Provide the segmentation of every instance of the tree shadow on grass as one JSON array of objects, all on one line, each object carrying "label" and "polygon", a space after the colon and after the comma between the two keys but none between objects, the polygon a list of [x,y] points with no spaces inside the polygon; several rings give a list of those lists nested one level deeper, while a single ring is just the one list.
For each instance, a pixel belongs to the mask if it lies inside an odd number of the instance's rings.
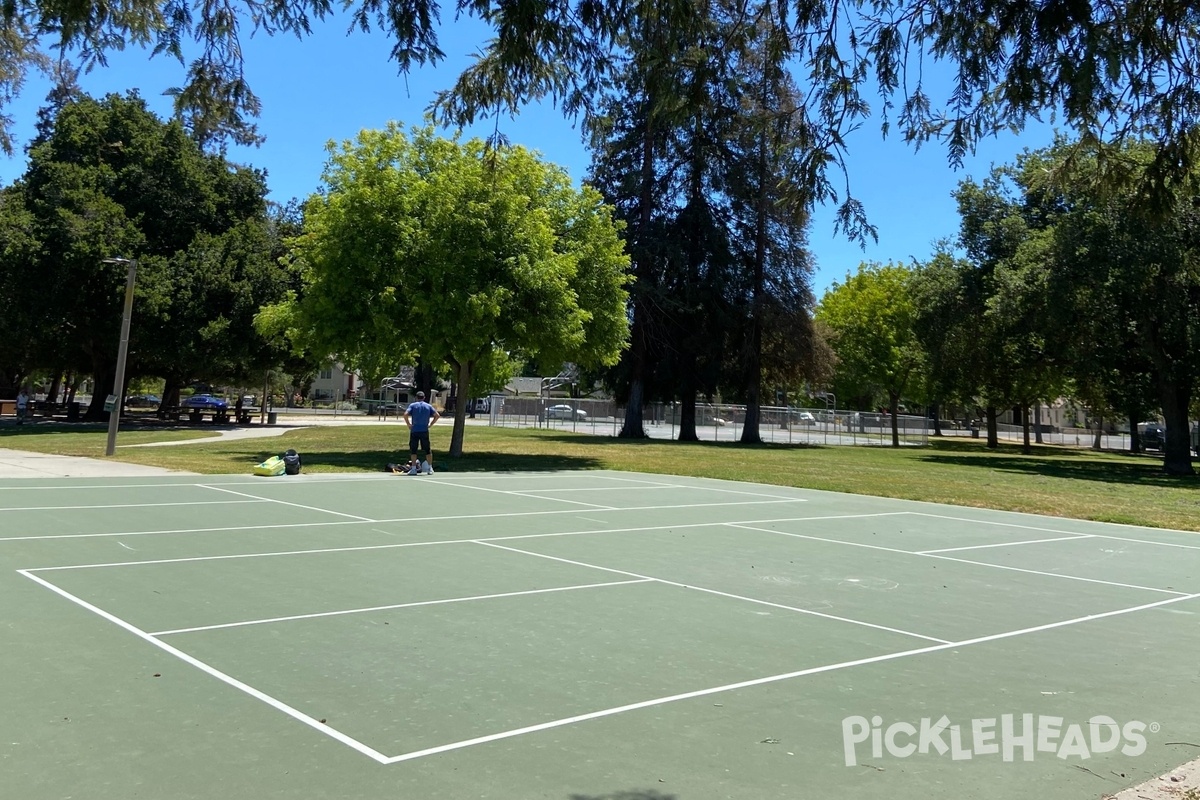
[{"label": "tree shadow on grass", "polygon": [[[0,438],[56,435],[99,431],[107,428],[107,423],[66,423],[31,421],[19,426],[14,422],[0,426]],[[122,425],[122,430],[128,429]]]},{"label": "tree shadow on grass", "polygon": [[[497,453],[477,452],[452,459],[435,453],[434,467],[437,472],[460,473],[489,473],[600,469],[604,467],[600,460],[584,456]],[[390,449],[351,452],[339,451],[301,451],[303,465],[310,467],[320,467],[322,471],[386,471],[389,463],[408,463],[409,455]],[[263,459],[279,453],[264,450]]]},{"label": "tree shadow on grass", "polygon": [[1045,446],[1034,446],[1030,455],[1022,453],[1019,445],[1001,445],[997,450],[987,450],[977,443],[938,441],[932,443],[920,460],[933,464],[950,465],[1033,475],[1060,479],[1184,489],[1200,490],[1200,480],[1195,476],[1170,476],[1163,472],[1161,458],[1132,457],[1128,460],[1119,460],[1089,451]]}]

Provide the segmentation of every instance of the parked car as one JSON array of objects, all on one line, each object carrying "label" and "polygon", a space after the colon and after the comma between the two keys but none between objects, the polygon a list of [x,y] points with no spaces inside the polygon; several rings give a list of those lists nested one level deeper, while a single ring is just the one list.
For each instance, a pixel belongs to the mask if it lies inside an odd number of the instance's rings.
[{"label": "parked car", "polygon": [[797,424],[805,426],[814,426],[818,423],[815,417],[811,412],[803,411],[797,415]]},{"label": "parked car", "polygon": [[1138,425],[1138,430],[1142,448],[1148,450],[1162,450],[1165,445],[1165,430],[1158,422],[1143,422]]},{"label": "parked car", "polygon": [[153,394],[146,394],[144,395],[135,395],[127,397],[126,402],[127,407],[134,408],[145,408],[156,407],[161,404],[161,398]]},{"label": "parked car", "polygon": [[229,409],[228,401],[210,394],[196,394],[183,400],[181,404],[183,408],[199,409],[222,410]]},{"label": "parked car", "polygon": [[569,405],[563,404],[547,407],[545,410],[545,419],[570,419],[585,420],[588,416],[586,412],[581,409],[576,409]]}]

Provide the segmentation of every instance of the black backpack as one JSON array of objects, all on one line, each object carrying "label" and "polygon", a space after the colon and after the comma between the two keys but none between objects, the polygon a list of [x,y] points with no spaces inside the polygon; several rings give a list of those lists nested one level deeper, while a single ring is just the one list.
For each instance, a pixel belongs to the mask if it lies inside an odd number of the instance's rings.
[{"label": "black backpack", "polygon": [[301,456],[293,449],[289,449],[283,456],[286,475],[295,475],[300,473],[301,469]]}]

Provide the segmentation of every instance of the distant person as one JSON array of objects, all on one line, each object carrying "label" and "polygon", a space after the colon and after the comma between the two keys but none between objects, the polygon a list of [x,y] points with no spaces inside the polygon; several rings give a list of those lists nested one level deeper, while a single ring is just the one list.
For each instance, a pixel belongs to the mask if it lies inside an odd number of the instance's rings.
[{"label": "distant person", "polygon": [[[438,421],[441,415],[433,406],[426,402],[423,390],[416,393],[417,400],[408,406],[404,413],[403,417],[410,431],[409,447],[410,451],[410,460],[409,475],[433,474],[432,453],[429,436],[429,428]],[[418,457],[419,452],[424,460]]]},{"label": "distant person", "polygon": [[16,399],[16,413],[18,425],[23,425],[26,419],[29,399],[26,391],[23,387],[19,392]]}]

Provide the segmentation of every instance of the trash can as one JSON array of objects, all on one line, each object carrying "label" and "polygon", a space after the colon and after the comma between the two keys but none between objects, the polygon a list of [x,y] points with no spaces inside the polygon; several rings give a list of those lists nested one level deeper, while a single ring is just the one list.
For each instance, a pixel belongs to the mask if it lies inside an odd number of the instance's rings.
[{"label": "trash can", "polygon": [[971,438],[979,438],[979,428],[978,424],[974,421],[972,421],[969,426]]},{"label": "trash can", "polygon": [[81,403],[77,401],[73,401],[69,403],[68,408],[67,421],[77,421],[80,419],[81,407]]},{"label": "trash can", "polygon": [[267,425],[273,425],[277,424],[277,412],[272,411],[267,413]]}]

